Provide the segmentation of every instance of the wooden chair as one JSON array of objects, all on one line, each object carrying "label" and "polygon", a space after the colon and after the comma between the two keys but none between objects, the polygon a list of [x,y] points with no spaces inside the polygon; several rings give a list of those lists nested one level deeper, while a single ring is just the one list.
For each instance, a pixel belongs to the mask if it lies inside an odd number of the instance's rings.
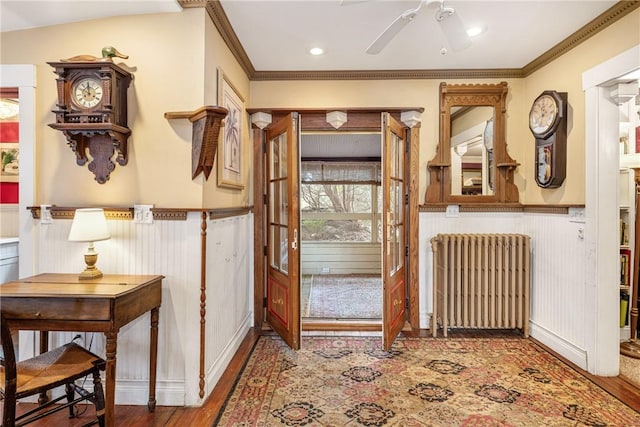
[{"label": "wooden chair", "polygon": [[[103,427],[105,402],[99,371],[104,371],[106,364],[104,360],[80,346],[72,342],[29,359],[16,363],[13,342],[10,329],[10,319],[5,319],[5,313],[0,310],[0,326],[2,350],[4,355],[0,369],[0,393],[3,399],[3,427],[19,427],[69,407],[70,418],[75,418],[74,405],[85,400],[91,401],[95,406],[97,417],[83,426],[97,424]],[[63,385],[65,386],[65,395],[49,401],[16,417],[16,401],[21,398],[40,394]],[[91,393],[76,385],[74,381],[92,374],[94,387]],[[66,397],[67,403],[55,405]],[[79,397],[74,397],[78,391]]]}]

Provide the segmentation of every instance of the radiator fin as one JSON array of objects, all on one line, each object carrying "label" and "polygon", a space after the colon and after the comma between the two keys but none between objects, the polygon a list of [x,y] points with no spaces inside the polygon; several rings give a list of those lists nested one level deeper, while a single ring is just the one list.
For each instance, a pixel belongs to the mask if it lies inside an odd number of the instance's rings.
[{"label": "radiator fin", "polygon": [[445,338],[449,328],[516,329],[521,329],[526,338],[529,334],[530,300],[530,237],[522,234],[439,234],[431,239],[434,259],[433,276],[434,304],[431,327],[433,337],[437,336],[438,327],[442,327]]}]

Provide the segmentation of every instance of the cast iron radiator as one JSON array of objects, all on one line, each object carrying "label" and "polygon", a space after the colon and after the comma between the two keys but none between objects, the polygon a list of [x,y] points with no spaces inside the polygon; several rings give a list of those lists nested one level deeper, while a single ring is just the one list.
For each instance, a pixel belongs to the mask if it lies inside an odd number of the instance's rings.
[{"label": "cast iron radiator", "polygon": [[530,237],[522,234],[439,234],[431,239],[433,254],[433,313],[431,319],[432,336],[437,336],[438,327],[442,327],[445,338],[449,328],[516,329],[521,329],[526,338],[529,334],[530,300]]}]

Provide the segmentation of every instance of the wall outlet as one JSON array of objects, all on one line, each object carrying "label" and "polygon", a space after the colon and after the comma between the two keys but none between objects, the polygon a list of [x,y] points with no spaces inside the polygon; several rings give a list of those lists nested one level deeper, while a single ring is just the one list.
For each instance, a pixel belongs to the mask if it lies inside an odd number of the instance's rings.
[{"label": "wall outlet", "polygon": [[585,223],[585,209],[583,208],[570,207],[568,210],[569,221],[571,222],[578,223]]},{"label": "wall outlet", "polygon": [[42,204],[44,205],[40,205],[40,223],[43,224],[52,224],[53,220],[52,215],[50,209],[51,209],[51,205],[46,205]]},{"label": "wall outlet", "polygon": [[151,211],[154,205],[134,205],[134,215],[133,222],[140,224],[153,224],[153,215]]},{"label": "wall outlet", "polygon": [[321,269],[321,273],[330,273],[330,267],[322,267]]},{"label": "wall outlet", "polygon": [[445,216],[446,217],[458,217],[459,215],[459,205],[448,205],[446,209]]}]

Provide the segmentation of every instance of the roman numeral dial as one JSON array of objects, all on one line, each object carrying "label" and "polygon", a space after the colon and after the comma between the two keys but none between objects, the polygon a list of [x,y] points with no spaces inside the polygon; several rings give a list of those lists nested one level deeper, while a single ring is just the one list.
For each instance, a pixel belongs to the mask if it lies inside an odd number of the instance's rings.
[{"label": "roman numeral dial", "polygon": [[85,108],[92,108],[99,104],[103,96],[103,91],[99,81],[94,78],[83,78],[74,84],[72,90],[72,97],[74,102],[79,106]]}]

